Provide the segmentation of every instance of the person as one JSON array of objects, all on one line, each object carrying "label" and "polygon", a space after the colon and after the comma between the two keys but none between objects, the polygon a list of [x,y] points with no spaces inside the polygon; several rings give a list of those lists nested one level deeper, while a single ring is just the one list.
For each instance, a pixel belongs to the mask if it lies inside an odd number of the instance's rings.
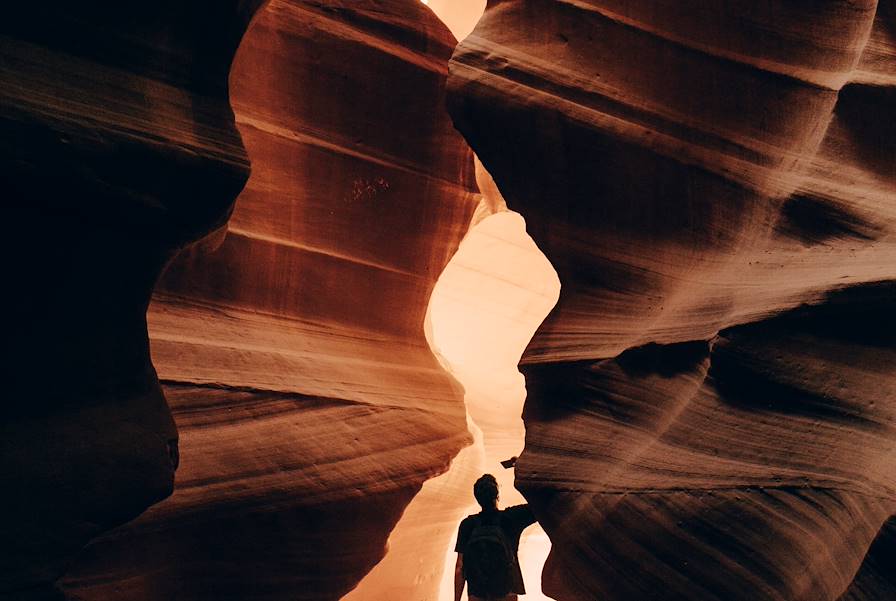
[{"label": "person", "polygon": [[522,530],[535,522],[535,517],[527,504],[514,506],[503,510],[498,509],[499,488],[495,476],[486,473],[474,483],[473,494],[482,509],[480,513],[467,516],[459,525],[456,549],[457,557],[455,572],[455,601],[460,601],[466,583],[470,601],[516,601],[519,594],[526,594],[517,554]]}]

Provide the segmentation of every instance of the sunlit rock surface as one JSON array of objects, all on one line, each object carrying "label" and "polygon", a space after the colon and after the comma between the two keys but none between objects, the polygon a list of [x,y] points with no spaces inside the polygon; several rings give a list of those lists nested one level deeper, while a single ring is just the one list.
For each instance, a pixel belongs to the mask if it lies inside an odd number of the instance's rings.
[{"label": "sunlit rock surface", "polygon": [[150,360],[145,315],[153,285],[166,261],[183,247],[224,224],[250,170],[228,100],[227,75],[240,38],[259,2],[201,0],[119,4],[47,0],[5,4],[0,24],[0,183],[4,191],[5,316],[3,386],[4,415],[0,429],[0,473],[3,483],[0,499],[0,598],[41,599],[53,595],[51,584],[88,539],[129,519],[170,494],[177,460],[177,433]]},{"label": "sunlit rock surface", "polygon": [[432,287],[469,224],[476,202],[472,154],[444,111],[444,84],[455,39],[424,5],[412,0],[322,2],[273,0],[262,9],[244,37],[230,75],[231,98],[253,172],[229,222],[228,233],[181,255],[166,272],[148,312],[152,354],[180,432],[180,462],[174,495],[116,533],[93,542],[64,580],[66,592],[85,600],[234,599],[336,599],[353,587],[384,554],[386,539],[408,502],[427,479],[445,470],[456,453],[470,441],[460,387],[439,365],[424,339],[424,317]]},{"label": "sunlit rock surface", "polygon": [[[896,139],[894,132],[893,2],[741,3],[529,0],[494,3],[452,58],[449,101],[452,117],[561,278],[561,299],[527,349],[522,362],[528,385],[526,449],[517,468],[517,479],[552,539],[554,549],[545,572],[546,592],[559,599],[772,599],[809,601],[838,599],[860,574],[849,594],[871,597],[881,565],[886,565],[887,537],[878,533],[895,508],[893,307],[896,303]],[[876,536],[875,552],[859,569]]]}]

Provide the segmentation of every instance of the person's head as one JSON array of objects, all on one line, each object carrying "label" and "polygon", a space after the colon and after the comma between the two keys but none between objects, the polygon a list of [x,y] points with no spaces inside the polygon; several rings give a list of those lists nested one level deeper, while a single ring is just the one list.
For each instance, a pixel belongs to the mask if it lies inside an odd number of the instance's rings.
[{"label": "person's head", "polygon": [[473,494],[479,504],[484,510],[489,509],[497,508],[498,492],[498,485],[494,476],[490,474],[484,474],[476,481],[473,487]]}]

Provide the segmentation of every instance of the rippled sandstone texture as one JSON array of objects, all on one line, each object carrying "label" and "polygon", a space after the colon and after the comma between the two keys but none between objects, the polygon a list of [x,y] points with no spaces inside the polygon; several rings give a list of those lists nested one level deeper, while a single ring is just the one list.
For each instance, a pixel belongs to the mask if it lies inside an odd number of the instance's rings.
[{"label": "rippled sandstone texture", "polygon": [[443,109],[447,63],[456,41],[424,6],[412,0],[322,2],[274,0],[261,9],[242,41],[230,77],[231,100],[253,171],[229,222],[227,235],[181,255],[162,277],[148,315],[152,355],[180,433],[181,462],[173,496],[113,534],[93,542],[64,580],[65,591],[85,600],[234,599],[336,599],[353,587],[384,554],[386,537],[424,480],[446,469],[452,457],[469,441],[460,387],[438,365],[423,337],[424,316],[432,287],[469,223],[476,201],[472,154]]},{"label": "rippled sandstone texture", "polygon": [[556,268],[562,285],[560,300],[522,357],[528,387],[526,449],[517,467],[518,484],[533,504],[554,545],[544,576],[546,591],[559,599],[730,599],[831,600],[868,590],[887,579],[879,576],[888,548],[883,524],[896,511],[894,437],[896,261],[896,150],[892,114],[896,77],[893,2],[739,3],[733,2],[493,1],[473,33],[455,51],[449,79],[449,104],[453,119],[500,187],[510,208],[524,214],[531,236]]},{"label": "rippled sandstone texture", "polygon": [[847,591],[839,601],[871,601],[896,597],[896,582],[892,568],[893,559],[896,554],[896,519],[891,517],[885,525],[881,528],[864,561],[860,570]]},{"label": "rippled sandstone texture", "polygon": [[166,261],[180,249],[224,224],[250,170],[228,100],[227,76],[238,42],[259,2],[163,1],[136,5],[48,0],[4,5],[0,28],[0,181],[5,196],[3,250],[5,258],[4,339],[8,354],[3,367],[3,419],[0,428],[0,471],[4,483],[0,503],[0,598],[26,599],[53,596],[52,584],[69,560],[90,538],[123,522],[170,494],[177,461],[177,433],[150,360],[145,315],[153,285]]}]

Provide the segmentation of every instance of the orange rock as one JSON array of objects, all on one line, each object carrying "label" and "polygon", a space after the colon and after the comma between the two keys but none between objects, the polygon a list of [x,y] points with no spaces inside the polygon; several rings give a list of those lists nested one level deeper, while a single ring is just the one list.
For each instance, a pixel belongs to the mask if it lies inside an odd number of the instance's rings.
[{"label": "orange rock", "polygon": [[545,575],[546,592],[559,599],[741,599],[834,600],[848,587],[879,527],[896,509],[892,484],[896,461],[886,441],[892,439],[892,313],[896,275],[896,221],[891,200],[896,190],[892,128],[892,4],[823,2],[803,7],[785,3],[559,1],[495,2],[452,58],[448,102],[454,120],[556,270],[562,286],[560,301],[531,342],[521,364],[527,379],[527,444],[517,467],[518,484],[533,503],[554,545]]}]

